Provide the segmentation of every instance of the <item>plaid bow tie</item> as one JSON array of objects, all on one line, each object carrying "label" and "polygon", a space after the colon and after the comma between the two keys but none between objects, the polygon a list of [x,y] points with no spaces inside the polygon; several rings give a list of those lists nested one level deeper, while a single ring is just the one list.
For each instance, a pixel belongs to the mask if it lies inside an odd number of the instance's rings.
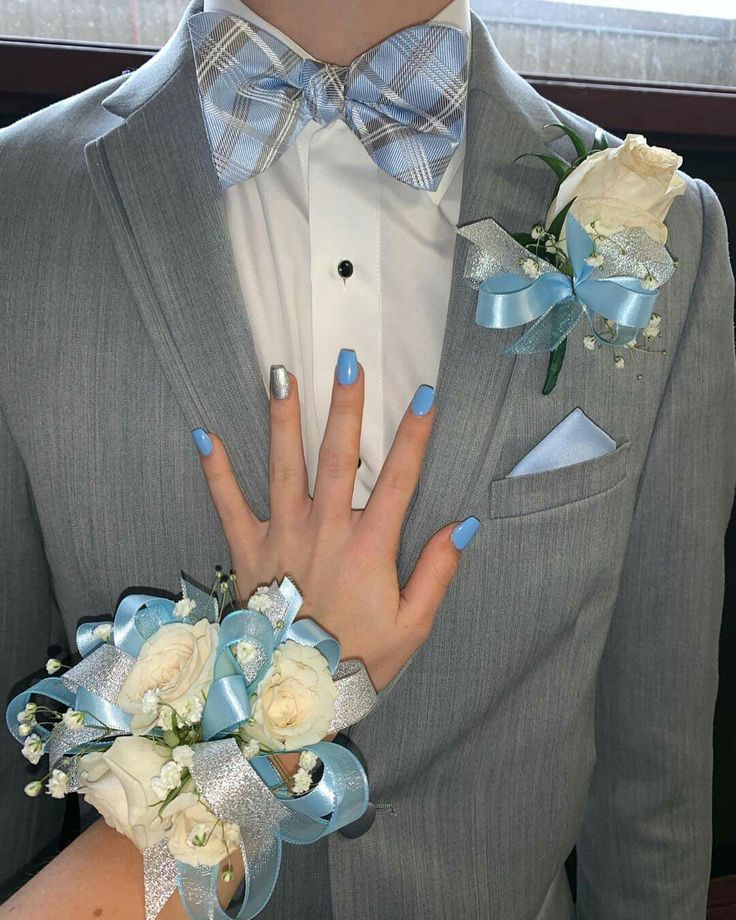
[{"label": "plaid bow tie", "polygon": [[420,189],[436,190],[462,135],[467,87],[467,34],[458,28],[439,24],[424,24],[400,31],[361,55],[347,67],[302,58],[269,32],[237,16],[219,12],[201,12],[188,19],[204,120],[220,185],[226,188],[266,169],[283,154],[311,118],[323,125],[342,117],[379,167],[400,181]]}]

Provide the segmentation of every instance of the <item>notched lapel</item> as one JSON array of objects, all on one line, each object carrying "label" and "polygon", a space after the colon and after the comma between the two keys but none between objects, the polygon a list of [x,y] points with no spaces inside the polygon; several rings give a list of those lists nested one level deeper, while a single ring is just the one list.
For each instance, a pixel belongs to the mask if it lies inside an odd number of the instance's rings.
[{"label": "notched lapel", "polygon": [[[483,518],[486,508],[474,505],[474,488],[482,471],[498,454],[497,433],[517,359],[503,352],[520,334],[519,330],[488,330],[475,324],[476,292],[463,279],[464,264],[470,243],[459,235],[456,240],[450,298],[437,386],[437,414],[417,495],[405,526],[401,560],[402,577],[406,577],[428,535],[447,522],[474,513]],[[490,217],[510,232],[524,230],[542,218],[554,185],[550,170],[513,162],[520,154],[544,149],[543,126],[555,118],[543,99],[502,60],[478,17],[473,13],[471,69],[467,116],[467,140],[459,225]]]},{"label": "notched lapel", "polygon": [[186,18],[201,8],[201,0],[194,0],[169,44],[107,99],[103,105],[126,120],[84,148],[88,169],[126,274],[157,355],[191,427],[202,426],[218,434],[229,447],[233,467],[255,512],[264,517],[268,509],[268,399],[256,358],[246,311],[234,264],[226,220],[224,197],[215,175],[200,110],[194,65],[186,33]]}]

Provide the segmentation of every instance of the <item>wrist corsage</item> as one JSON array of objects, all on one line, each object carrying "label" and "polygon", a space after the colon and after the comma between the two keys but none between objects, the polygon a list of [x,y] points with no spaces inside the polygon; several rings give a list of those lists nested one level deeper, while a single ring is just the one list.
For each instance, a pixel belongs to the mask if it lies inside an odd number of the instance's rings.
[{"label": "wrist corsage", "polygon": [[[146,919],[153,920],[176,889],[192,918],[226,917],[217,900],[218,874],[232,879],[231,855],[240,850],[245,871],[244,898],[236,916],[241,920],[254,917],[268,902],[278,875],[282,841],[306,845],[360,818],[368,804],[368,781],[358,759],[342,746],[320,740],[364,718],[375,703],[375,692],[362,663],[340,660],[339,643],[310,619],[295,620],[303,599],[289,579],[258,590],[244,606],[239,605],[236,575],[218,574],[209,595],[182,576],[182,598],[176,602],[163,596],[130,594],[122,599],[112,622],[84,623],[76,633],[81,662],[65,671],[57,658],[47,661],[48,676],[14,698],[7,710],[8,727],[33,765],[49,754],[49,774],[25,786],[30,797],[46,792],[57,799],[78,790],[112,827],[129,838],[143,853]],[[269,755],[281,752],[298,752],[298,770],[288,776]]]}]

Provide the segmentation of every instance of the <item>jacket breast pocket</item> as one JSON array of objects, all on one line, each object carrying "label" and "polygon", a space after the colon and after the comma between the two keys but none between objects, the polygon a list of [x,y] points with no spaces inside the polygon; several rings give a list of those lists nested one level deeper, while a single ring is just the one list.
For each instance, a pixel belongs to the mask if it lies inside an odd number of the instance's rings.
[{"label": "jacket breast pocket", "polygon": [[489,491],[489,519],[498,519],[528,515],[552,509],[599,495],[616,487],[627,474],[631,441],[625,440],[613,451],[598,458],[543,472],[491,481]]}]

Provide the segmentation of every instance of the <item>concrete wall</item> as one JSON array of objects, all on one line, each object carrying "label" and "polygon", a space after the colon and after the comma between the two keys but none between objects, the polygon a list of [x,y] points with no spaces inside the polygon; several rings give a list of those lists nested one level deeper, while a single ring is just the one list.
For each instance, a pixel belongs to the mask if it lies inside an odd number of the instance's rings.
[{"label": "concrete wall", "polygon": [[[554,2],[550,0],[471,0],[473,7],[486,20],[500,51],[515,69],[528,73],[543,73],[736,86],[736,13],[731,8],[731,0],[704,0],[711,10],[723,9],[724,18],[668,15]],[[187,4],[186,0],[0,0],[0,34],[159,46],[170,36]]]}]

